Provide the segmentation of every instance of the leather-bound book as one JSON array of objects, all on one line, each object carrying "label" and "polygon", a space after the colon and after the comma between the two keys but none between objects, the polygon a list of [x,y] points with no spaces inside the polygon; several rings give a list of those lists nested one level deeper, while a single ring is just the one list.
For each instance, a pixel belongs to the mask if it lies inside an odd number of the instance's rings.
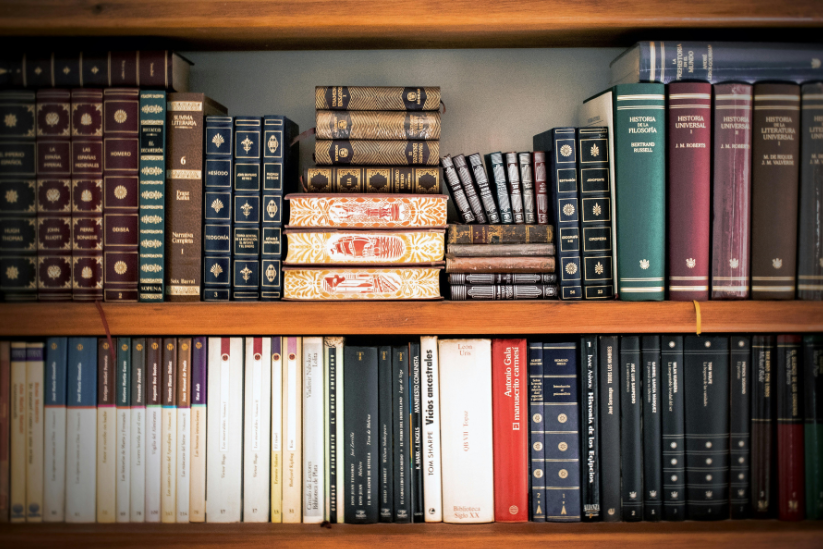
[{"label": "leather-bound book", "polygon": [[714,100],[712,150],[712,220],[711,253],[712,259],[711,282],[711,299],[746,299],[749,295],[750,244],[752,129],[752,86],[748,84],[729,83],[714,85]]},{"label": "leather-bound book", "polygon": [[518,155],[523,196],[524,216],[525,223],[530,224],[537,224],[535,197],[535,184],[532,169],[533,160],[531,152],[520,152]]},{"label": "leather-bound book", "polygon": [[535,190],[537,224],[541,225],[548,225],[548,210],[549,206],[548,201],[546,155],[545,151],[535,151],[532,156],[533,158],[533,171]]},{"label": "leather-bound book", "polygon": [[331,111],[317,110],[316,115],[316,133],[317,139],[339,139],[410,140],[436,140],[440,139],[441,121],[439,112],[407,112],[373,111],[364,112],[352,111]]},{"label": "leather-bound book", "polygon": [[519,171],[519,163],[517,153],[513,152],[509,152],[505,154],[505,161],[508,178],[508,191],[514,223],[519,224],[525,223],[523,198],[522,189]]},{"label": "leather-bound book", "polygon": [[201,289],[202,216],[204,117],[211,115],[224,115],[228,112],[224,106],[208,98],[203,93],[174,93],[167,96],[167,117],[168,134],[166,164],[166,256],[168,260],[166,267],[165,291],[168,301],[199,301]]},{"label": "leather-bound book", "polygon": [[450,284],[451,300],[455,301],[478,300],[516,300],[539,299],[555,299],[558,295],[558,286],[554,284],[519,284],[515,285],[499,284],[491,284],[487,285],[475,284],[464,285]]},{"label": "leather-bound book", "polygon": [[446,273],[555,273],[555,257],[457,257],[446,254]]},{"label": "leather-bound book", "polygon": [[775,459],[774,439],[775,415],[774,381],[776,374],[776,354],[775,339],[773,335],[756,335],[752,337],[753,361],[751,428],[751,469],[750,473],[752,510],[754,518],[775,518],[775,473],[774,469]]},{"label": "leather-bound book", "polygon": [[467,157],[474,175],[474,179],[477,184],[484,210],[488,218],[490,224],[499,224],[501,221],[497,206],[494,199],[488,175],[484,163],[483,158],[479,153],[475,153]]},{"label": "leather-bound book", "polygon": [[451,196],[455,203],[456,207],[460,214],[462,221],[466,224],[473,223],[477,220],[473,212],[451,157],[448,155],[440,159]]},{"label": "leather-bound book", "polygon": [[440,109],[441,92],[439,87],[389,87],[367,86],[317,86],[315,90],[316,110],[379,111],[436,111]]},{"label": "leather-bound book", "polygon": [[528,348],[529,442],[529,473],[530,507],[529,519],[533,522],[546,522],[545,507],[546,489],[545,468],[544,404],[544,381],[543,346],[542,342],[528,341]]},{"label": "leather-bound book", "polygon": [[[479,224],[485,224],[489,221],[481,201],[482,189],[479,189],[473,178],[472,172],[468,166],[466,159],[463,155],[457,155],[451,158],[472,211]],[[486,186],[488,192],[488,183]]]},{"label": "leather-bound book", "polygon": [[507,226],[475,225],[457,225],[451,224],[448,228],[447,240],[449,245],[456,244],[488,244],[492,245],[505,244],[549,244],[554,242],[554,231],[552,225],[511,225]]},{"label": "leather-bound book", "polygon": [[317,165],[351,165],[356,166],[381,165],[436,166],[439,162],[440,151],[439,141],[375,140],[319,140],[315,140],[314,158]]},{"label": "leather-bound book", "polygon": [[402,166],[340,167],[320,167],[306,168],[304,178],[304,187],[306,192],[331,193],[388,193],[411,194],[441,194],[441,169],[437,167]]},{"label": "leather-bound book", "polygon": [[823,300],[823,217],[820,213],[823,208],[823,82],[804,84],[801,89],[802,96],[800,174],[800,185],[797,280],[798,288],[797,295],[798,299]]},{"label": "leather-bound book", "polygon": [[523,274],[499,273],[477,274],[453,273],[448,275],[450,285],[491,285],[495,284],[516,285],[529,285],[534,284],[555,285],[557,281],[557,274],[545,274],[531,273]]},{"label": "leather-bound book", "polygon": [[232,213],[233,209],[232,192],[233,170],[232,153],[234,141],[233,136],[233,119],[228,116],[210,116],[205,119],[205,170],[203,175],[204,187],[203,262],[203,301],[228,301],[230,296],[231,276],[231,254],[233,245],[232,226]]},{"label": "leather-bound book", "polygon": [[804,425],[803,392],[799,381],[802,375],[801,337],[796,335],[778,335],[777,340],[777,373],[775,390],[777,403],[777,442],[778,516],[779,520],[801,520],[805,518],[804,446]]},{"label": "leather-bound book", "polygon": [[668,273],[669,299],[677,301],[706,301],[709,297],[710,198],[711,194],[711,111],[712,88],[710,84],[698,82],[678,82],[668,85],[668,213],[667,224],[669,266]]},{"label": "leather-bound book", "polygon": [[763,83],[754,85],[754,109],[752,167],[752,261],[751,274],[753,299],[794,299],[796,270],[799,164],[800,160],[800,88],[794,84]]},{"label": "leather-bound book", "polygon": [[232,286],[231,297],[233,301],[258,301],[260,296],[260,257],[261,203],[262,194],[261,181],[261,151],[262,123],[261,118],[236,116],[234,120],[234,156],[232,226],[233,239],[232,262]]},{"label": "leather-bound book", "polygon": [[[502,153],[497,152],[484,155],[488,175],[493,179],[493,193],[496,197],[500,218],[501,224],[511,224],[513,221],[513,217],[511,204],[507,182],[507,170]],[[545,169],[544,174],[545,179]]]}]

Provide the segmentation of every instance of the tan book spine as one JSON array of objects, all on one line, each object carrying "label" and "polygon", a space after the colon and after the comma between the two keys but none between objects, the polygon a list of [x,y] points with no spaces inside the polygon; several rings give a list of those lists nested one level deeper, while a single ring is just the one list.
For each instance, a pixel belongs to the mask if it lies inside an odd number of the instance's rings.
[{"label": "tan book spine", "polygon": [[552,242],[547,244],[453,244],[449,245],[448,250],[449,255],[456,257],[547,257],[555,256],[555,246]]},{"label": "tan book spine", "polygon": [[11,471],[10,482],[10,522],[25,522],[26,518],[25,510],[26,500],[26,436],[27,432],[26,413],[26,342],[12,342],[11,347],[11,364],[10,368],[11,386],[11,410],[10,467]]},{"label": "tan book spine", "polygon": [[321,139],[344,139],[403,140],[436,140],[440,138],[441,121],[439,112],[398,112],[376,111],[333,111],[317,110],[316,115],[316,138]]},{"label": "tan book spine", "polygon": [[555,273],[555,257],[456,257],[446,254],[446,273]]},{"label": "tan book spine", "polygon": [[283,426],[284,408],[283,389],[284,385],[283,352],[287,338],[273,337],[271,341],[271,360],[272,364],[271,381],[272,385],[271,390],[271,485],[270,493],[271,503],[271,523],[283,523]]},{"label": "tan book spine", "polygon": [[98,388],[97,427],[97,523],[114,523],[116,519],[116,407],[115,385],[116,379],[112,350],[106,338],[99,338],[97,357],[98,361],[97,384]]},{"label": "tan book spine", "polygon": [[289,337],[285,340],[285,359],[283,371],[283,414],[284,426],[283,472],[284,476],[282,501],[283,523],[302,523],[302,364],[302,343],[301,338]]},{"label": "tan book spine", "polygon": [[177,416],[176,412],[177,398],[176,384],[177,364],[177,342],[175,338],[163,338],[162,396],[161,431],[161,523],[177,523],[176,505],[177,501]]},{"label": "tan book spine", "polygon": [[44,378],[44,343],[27,343],[26,390],[27,457],[26,484],[26,502],[27,522],[43,522],[44,475],[44,396],[43,392]]},{"label": "tan book spine", "polygon": [[441,91],[439,87],[391,87],[369,86],[317,86],[315,90],[316,109],[344,110],[357,111],[436,111],[440,108],[441,98]]}]

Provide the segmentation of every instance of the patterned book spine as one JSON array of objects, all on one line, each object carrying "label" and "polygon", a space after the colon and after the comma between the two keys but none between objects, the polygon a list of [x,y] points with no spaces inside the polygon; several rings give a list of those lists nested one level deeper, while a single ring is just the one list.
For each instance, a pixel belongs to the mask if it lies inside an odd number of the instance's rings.
[{"label": "patterned book spine", "polygon": [[190,475],[190,487],[189,520],[193,522],[205,522],[206,516],[206,466],[207,416],[207,365],[208,357],[207,338],[196,336],[193,340],[190,382],[191,414]]},{"label": "patterned book spine", "polygon": [[580,455],[583,460],[584,468],[581,477],[581,500],[583,512],[582,518],[583,522],[596,522],[602,519],[600,499],[600,447],[599,443],[600,433],[598,413],[599,404],[598,393],[598,345],[597,336],[582,336],[580,344],[580,370],[581,382],[580,387],[582,419],[581,417]]},{"label": "patterned book spine", "polygon": [[528,225],[493,226],[488,225],[448,225],[448,245],[457,244],[549,244],[554,243],[554,231],[552,226]]},{"label": "patterned book spine", "polygon": [[683,375],[683,336],[664,336],[662,346],[660,387],[661,395],[662,466],[663,520],[672,521],[682,521],[686,519],[686,486],[685,433]]},{"label": "patterned book spine", "polygon": [[556,128],[550,131],[550,174],[549,178],[550,186],[549,192],[552,215],[557,227],[559,248],[558,252],[561,295],[561,299],[568,300],[583,299],[580,248],[580,205],[578,196],[577,149],[576,129],[572,128]]},{"label": "patterned book spine", "polygon": [[622,84],[615,87],[614,94],[616,180],[622,183],[616,188],[618,213],[615,237],[619,254],[618,273],[618,292],[622,300],[641,301],[659,301],[665,298],[665,248],[666,244],[665,223],[666,202],[665,197],[665,87],[660,84]]},{"label": "patterned book spine", "polygon": [[546,518],[545,511],[546,486],[545,469],[545,439],[543,410],[544,406],[544,381],[543,346],[542,342],[528,342],[529,404],[529,449],[530,464],[529,473],[531,496],[530,520],[534,522],[545,522]]},{"label": "patterned book spine", "polygon": [[204,196],[203,209],[204,213],[203,236],[203,301],[229,301],[231,284],[232,220],[232,175],[233,118],[226,116],[208,116],[205,120],[205,147]]},{"label": "patterned book spine", "polygon": [[176,431],[177,439],[174,451],[176,455],[176,523],[187,523],[191,520],[189,514],[191,481],[190,474],[191,426],[191,378],[192,338],[180,338],[178,342],[177,381]]},{"label": "patterned book spine", "polygon": [[37,225],[36,152],[35,137],[36,131],[35,92],[25,92],[1,91],[0,96],[0,115],[6,123],[0,126],[0,297],[6,301],[35,301],[37,297]]},{"label": "patterned book spine", "polygon": [[104,147],[103,241],[104,249],[104,300],[109,301],[121,301],[136,302],[138,298],[139,262],[139,215],[140,111],[139,90],[135,88],[109,88],[104,91],[103,143]]},{"label": "patterned book spine", "polygon": [[130,416],[131,450],[130,459],[131,465],[129,474],[130,478],[130,522],[140,523],[145,522],[145,497],[147,434],[146,423],[146,359],[147,351],[145,338],[134,338],[132,344],[130,395],[131,405]]},{"label": "patterned book spine", "polygon": [[777,428],[778,519],[783,520],[800,521],[805,518],[804,442],[803,394],[798,381],[802,376],[801,337],[796,335],[778,335],[777,340],[777,373],[776,378]]},{"label": "patterned book spine", "polygon": [[116,522],[121,523],[130,523],[130,507],[131,499],[130,492],[131,448],[131,435],[130,431],[131,421],[131,338],[119,337],[117,341],[115,372],[116,442]]},{"label": "patterned book spine", "polygon": [[452,197],[460,214],[462,219],[465,224],[474,223],[477,219],[474,214],[472,208],[464,191],[459,177],[452,159],[449,154],[441,159],[442,165],[449,188]]},{"label": "patterned book spine", "polygon": [[752,361],[753,366],[751,428],[751,486],[753,518],[772,518],[776,516],[775,509],[774,434],[774,382],[776,374],[776,351],[774,335],[755,335],[752,339],[753,356]]},{"label": "patterned book spine", "polygon": [[710,84],[697,82],[677,82],[669,85],[667,90],[668,98],[668,214],[667,222],[669,266],[668,282],[670,299],[678,301],[709,300],[708,278],[709,264],[711,174],[711,107],[712,89]]},{"label": "patterned book spine", "polygon": [[378,87],[356,86],[317,86],[315,90],[316,110],[383,111],[437,111],[440,107],[441,93],[439,87]]},{"label": "patterned book spine", "polygon": [[484,157],[488,174],[492,174],[494,182],[493,193],[496,198],[499,211],[500,221],[503,224],[511,224],[513,221],[513,217],[506,177],[506,167],[502,153],[498,152],[489,154]]},{"label": "patterned book spine", "polygon": [[444,252],[443,230],[429,230],[403,231],[381,230],[369,231],[346,230],[322,232],[318,231],[286,231],[289,243],[288,253],[285,261],[286,265],[315,265],[319,264],[340,265],[367,265],[371,266],[399,264],[423,264],[443,261]]},{"label": "patterned book spine", "polygon": [[[392,409],[393,405],[392,392],[393,375],[392,368],[392,350],[390,346],[381,346],[378,350],[378,395],[379,453],[379,522],[392,522],[393,516],[394,493],[393,472],[393,418]],[[329,379],[329,399],[332,400],[333,379]],[[336,434],[329,428],[329,436],[332,437]],[[332,522],[336,522],[336,517],[334,513]],[[336,479],[336,471],[332,472]]]},{"label": "patterned book spine", "polygon": [[163,344],[161,374],[160,399],[162,404],[161,421],[161,437],[160,448],[161,458],[160,481],[160,509],[161,523],[177,523],[176,511],[177,495],[177,448],[178,444],[177,429],[178,382],[177,378],[178,368],[177,338],[163,338]]},{"label": "patterned book spine", "polygon": [[508,285],[504,284],[484,285],[477,284],[463,285],[450,284],[451,298],[454,301],[477,300],[514,300],[537,299],[555,299],[558,295],[558,285],[536,285],[530,284]]},{"label": "patterned book spine", "polygon": [[478,244],[453,244],[448,246],[448,252],[451,256],[458,257],[547,257],[555,255],[555,247],[553,243],[550,244],[500,244],[496,245]]},{"label": "patterned book spine", "polygon": [[805,423],[804,429],[806,500],[806,519],[817,520],[823,518],[823,336],[817,335],[805,335],[803,339],[803,376]]},{"label": "patterned book spine", "polygon": [[753,299],[794,299],[796,287],[797,228],[800,151],[800,87],[792,84],[761,83],[754,86],[754,108],[752,164],[752,205],[751,274]]},{"label": "patterned book spine", "polygon": [[490,224],[497,224],[501,222],[490,185],[482,157],[479,153],[474,153],[468,157],[474,175],[474,179],[477,184],[480,194],[480,199]]},{"label": "patterned book spine", "polygon": [[524,208],[519,169],[519,163],[517,153],[513,152],[505,153],[505,161],[508,178],[508,192],[512,210],[513,220],[514,224],[521,224],[525,223]]},{"label": "patterned book spine", "polygon": [[583,286],[585,299],[609,299],[614,297],[614,273],[612,260],[613,244],[611,220],[611,187],[610,182],[608,132],[607,128],[580,128],[578,132],[579,168],[579,182],[578,196],[581,212]]},{"label": "patterned book spine", "polygon": [[712,258],[711,289],[711,299],[746,299],[749,295],[751,188],[752,132],[752,85],[734,83],[714,85],[714,101],[712,151],[712,184],[713,188],[712,209],[712,233],[711,254]]},{"label": "patterned book spine", "polygon": [[497,273],[481,274],[451,273],[448,280],[450,285],[478,285],[501,284],[513,285],[534,284],[556,284],[557,280],[556,274],[542,274],[538,273],[516,274]]},{"label": "patterned book spine", "polygon": [[307,268],[289,267],[284,270],[284,298],[296,300],[383,300],[406,299],[440,299],[439,280],[440,267],[429,268],[421,267],[395,268]]},{"label": "patterned book spine", "polygon": [[347,346],[344,351],[346,367],[345,392],[347,396],[344,416],[345,436],[349,449],[345,458],[345,474],[350,491],[346,493],[345,506],[345,522],[357,524],[378,522],[379,507],[378,492],[378,483],[373,480],[376,475],[378,441],[373,435],[374,421],[378,416],[378,364],[377,347],[353,347]]},{"label": "patterned book spine", "polygon": [[660,521],[662,517],[662,460],[661,451],[662,447],[660,382],[661,372],[661,362],[660,336],[643,336],[641,340],[641,358],[643,363],[642,404],[643,469],[644,521]]},{"label": "patterned book spine", "polygon": [[548,213],[549,209],[547,176],[546,155],[545,151],[535,151],[533,154],[533,169],[535,190],[536,212],[537,223],[541,225],[548,225]]},{"label": "patterned book spine", "polygon": [[95,338],[69,338],[68,363],[66,437],[66,475],[65,514],[67,523],[91,523],[95,521],[96,473],[96,463],[95,454],[96,448],[97,342]]},{"label": "patterned book spine", "polygon": [[[411,194],[442,194],[441,185],[442,173],[439,167],[374,166],[375,167],[320,167],[308,168],[305,172],[303,185],[307,193],[388,193]],[[264,174],[265,172],[265,153],[264,155]]]},{"label": "patterned book spine", "polygon": [[44,455],[45,447],[44,432],[44,381],[45,369],[44,342],[28,342],[26,352],[26,385],[25,396],[26,418],[26,523],[43,522],[44,498]]},{"label": "patterned book spine", "polygon": [[114,353],[105,337],[97,339],[97,416],[96,469],[97,473],[96,488],[96,514],[98,523],[114,523],[116,519],[115,515],[116,507],[116,450],[115,389],[116,383],[114,367]]},{"label": "patterned book spine", "polygon": [[537,223],[535,185],[532,168],[533,162],[532,152],[522,152],[518,154],[523,197],[524,215],[525,223],[529,224],[533,224]]},{"label": "patterned book spine", "polygon": [[[246,337],[245,342],[245,371],[243,457],[243,523],[268,522],[270,501],[270,427],[272,398],[271,389],[271,337]],[[321,427],[319,434],[315,431],[313,435],[322,437],[323,431]]]},{"label": "patterned book spine", "polygon": [[469,204],[478,224],[487,224],[487,217],[480,199],[472,174],[463,155],[457,155],[451,159],[453,162]]},{"label": "patterned book spine", "polygon": [[319,140],[315,140],[314,156],[315,162],[319,165],[352,165],[356,166],[381,165],[436,166],[439,162],[439,141],[417,141],[395,140],[388,141],[364,140]]},{"label": "patterned book spine", "polygon": [[[394,511],[393,522],[400,523],[410,523],[412,519],[411,497],[410,436],[410,391],[408,373],[408,346],[397,346],[392,349],[392,398],[393,420],[393,472],[394,496],[393,507]],[[351,397],[350,393],[346,392],[347,403]]]},{"label": "patterned book spine", "polygon": [[441,122],[439,112],[398,112],[376,111],[368,112],[346,111],[331,111],[317,110],[316,115],[316,135],[318,139],[397,140],[440,140]]},{"label": "patterned book spine", "polygon": [[434,228],[446,226],[446,202],[448,197],[444,195],[428,196],[402,195],[327,195],[293,194],[286,197],[290,205],[289,225],[295,228],[356,228],[360,229],[373,228],[385,229],[398,228]]},{"label": "patterned book spine", "polygon": [[641,394],[642,376],[640,337],[634,336],[621,336],[619,356],[620,364],[620,437],[621,483],[621,511],[622,519],[627,522],[637,522],[643,520],[643,449],[642,426],[642,398]]},{"label": "patterned book spine", "polygon": [[72,180],[71,184],[72,212],[72,263],[73,277],[72,300],[77,301],[102,301],[104,288],[103,245],[103,91],[99,89],[76,89],[71,91],[72,105],[71,127],[72,131]]},{"label": "patterned book spine", "polygon": [[162,302],[164,298],[165,254],[165,206],[166,122],[166,93],[162,91],[142,91],[140,95],[139,164],[139,232],[140,236],[139,253],[139,262],[138,297],[140,302]]},{"label": "patterned book spine", "polygon": [[233,234],[232,283],[232,299],[242,301],[258,301],[260,296],[260,259],[261,201],[261,153],[260,146],[262,122],[260,118],[234,117],[234,160],[232,222]]},{"label": "patterned book spine", "polygon": [[621,465],[620,460],[621,438],[620,428],[621,414],[621,398],[619,366],[620,361],[618,336],[600,336],[598,343],[599,362],[598,367],[599,404],[600,450],[601,455],[600,466],[600,474],[601,515],[604,522],[617,522],[621,520]]},{"label": "patterned book spine", "polygon": [[731,460],[730,471],[731,475],[730,486],[731,519],[746,519],[751,517],[750,476],[751,421],[752,357],[751,340],[750,336],[731,336],[730,363],[731,367],[730,378],[731,387],[730,400],[730,454]]},{"label": "patterned book spine", "polygon": [[37,93],[37,197],[38,301],[62,301],[71,300],[72,279],[71,258],[71,109],[69,90],[56,89],[52,90],[42,90]]},{"label": "patterned book spine", "polygon": [[456,257],[446,254],[446,273],[555,273],[555,257],[487,257],[483,258],[471,257]]},{"label": "patterned book spine", "polygon": [[11,418],[10,414],[11,400],[11,343],[7,341],[0,341],[0,523],[6,523],[10,521],[9,511],[10,495],[9,491],[10,475],[10,452]]},{"label": "patterned book spine", "polygon": [[823,220],[819,214],[823,206],[823,117],[820,113],[823,109],[823,83],[809,83],[802,86],[801,140],[800,163],[800,207],[799,212],[797,294],[798,299],[823,300]]}]

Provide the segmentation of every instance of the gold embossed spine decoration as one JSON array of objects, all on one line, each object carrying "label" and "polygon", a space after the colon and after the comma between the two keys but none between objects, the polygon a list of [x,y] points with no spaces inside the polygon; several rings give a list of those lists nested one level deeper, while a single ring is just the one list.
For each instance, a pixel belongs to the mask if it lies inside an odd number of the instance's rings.
[{"label": "gold embossed spine decoration", "polygon": [[315,162],[319,165],[380,165],[423,165],[436,166],[439,162],[439,141],[388,141],[346,140],[323,140],[317,139],[315,143]]},{"label": "gold embossed spine decoration", "polygon": [[319,86],[315,89],[317,110],[382,111],[435,111],[440,108],[441,94],[439,87],[395,87],[343,86]]},{"label": "gold embossed spine decoration", "polygon": [[436,112],[409,112],[333,111],[321,110],[316,112],[316,135],[318,139],[355,139],[378,140],[426,140],[430,141],[439,139],[441,126],[440,113]]}]

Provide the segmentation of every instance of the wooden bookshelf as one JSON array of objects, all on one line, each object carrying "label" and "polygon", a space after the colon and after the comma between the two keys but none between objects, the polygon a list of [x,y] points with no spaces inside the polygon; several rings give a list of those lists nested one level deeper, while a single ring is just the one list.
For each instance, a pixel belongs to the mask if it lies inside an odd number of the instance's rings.
[{"label": "wooden bookshelf", "polygon": [[[29,37],[140,37],[145,50],[145,38],[156,39],[151,43],[186,49],[350,49],[362,48],[519,47],[627,45],[640,38],[692,39],[709,37],[727,40],[819,40],[818,29],[823,23],[819,0],[794,0],[790,2],[767,0],[693,0],[689,2],[674,0],[633,1],[629,0],[478,0],[474,1],[328,0],[305,1],[201,0],[195,3],[188,0],[112,0],[100,3],[81,0],[5,0],[0,9],[0,36]],[[747,29],[769,29],[767,33],[746,34]],[[34,44],[45,48],[46,42],[39,39]]]},{"label": "wooden bookshelf", "polygon": [[[412,334],[467,335],[617,333],[695,333],[697,317],[694,304],[690,302],[633,303],[629,302],[504,302],[397,301],[391,302],[325,302],[101,304],[112,335],[247,335],[262,334],[307,335]],[[823,304],[816,302],[788,301],[760,301],[726,302],[717,301],[700,303],[702,332],[823,332]],[[99,336],[105,334],[100,314],[93,303],[0,304],[0,336]]]}]

